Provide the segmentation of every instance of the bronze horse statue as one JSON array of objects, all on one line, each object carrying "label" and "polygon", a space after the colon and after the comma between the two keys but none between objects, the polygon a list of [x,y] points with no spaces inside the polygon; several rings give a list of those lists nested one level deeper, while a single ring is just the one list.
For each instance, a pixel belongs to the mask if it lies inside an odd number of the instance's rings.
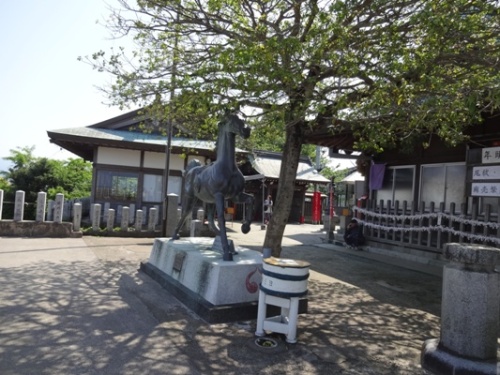
[{"label": "bronze horse statue", "polygon": [[[218,125],[218,133],[216,151],[216,161],[209,165],[202,166],[198,160],[191,161],[186,168],[184,185],[182,197],[182,214],[172,238],[174,240],[179,238],[179,233],[188,215],[192,215],[193,208],[198,201],[206,202],[208,223],[210,227],[220,238],[223,251],[223,260],[230,261],[234,259],[227,237],[224,213],[224,201],[230,199],[236,203],[245,203],[245,218],[241,228],[244,234],[249,233],[253,211],[254,197],[250,194],[244,193],[244,177],[237,167],[235,159],[235,136],[239,135],[245,139],[250,136],[250,130],[240,118],[233,114],[227,114]],[[214,222],[214,208],[217,214],[218,229]]]}]

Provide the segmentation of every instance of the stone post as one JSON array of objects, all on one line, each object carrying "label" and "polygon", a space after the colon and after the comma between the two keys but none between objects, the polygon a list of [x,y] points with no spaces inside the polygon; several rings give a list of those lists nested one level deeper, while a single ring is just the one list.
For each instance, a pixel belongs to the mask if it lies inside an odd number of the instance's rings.
[{"label": "stone post", "polygon": [[1,188],[0,191],[0,220],[2,220],[3,201],[4,197],[4,192]]},{"label": "stone post", "polygon": [[100,230],[101,210],[101,204],[93,204],[92,215],[92,230],[96,231]]},{"label": "stone post", "polygon": [[159,225],[160,221],[160,207],[159,205],[155,205],[154,207],[157,211],[156,216],[156,220],[155,224],[156,226]]},{"label": "stone post", "polygon": [[107,223],[108,223],[108,216],[110,207],[110,203],[109,202],[105,202],[103,208],[103,221]]},{"label": "stone post", "polygon": [[178,210],[179,196],[172,193],[167,195],[167,211],[166,230],[165,232],[167,237],[171,237],[173,235],[178,222]]},{"label": "stone post", "polygon": [[22,221],[24,216],[24,211],[25,193],[24,191],[18,190],[15,195],[15,201],[14,216],[13,220],[16,221]]},{"label": "stone post", "polygon": [[133,224],[135,221],[135,216],[136,210],[135,206],[137,206],[133,203],[132,202],[129,206],[129,224]]},{"label": "stone post", "polygon": [[450,262],[444,267],[443,276],[443,284],[440,339],[432,339],[425,341],[422,351],[421,360],[423,369],[433,374],[497,374],[497,337],[499,326],[499,304],[500,298],[499,277],[495,269],[500,253],[499,249],[482,245],[451,243],[445,246],[444,257]]},{"label": "stone post", "polygon": [[53,200],[49,200],[47,207],[47,221],[53,221],[54,215],[54,202]]},{"label": "stone post", "polygon": [[121,225],[121,230],[123,231],[127,231],[128,229],[130,213],[130,208],[128,207],[124,207],[122,208]]},{"label": "stone post", "polygon": [[200,237],[201,233],[202,226],[202,222],[199,220],[192,220],[190,225],[190,237]]},{"label": "stone post", "polygon": [[117,223],[120,222],[121,224],[122,216],[123,207],[122,205],[118,205],[117,207],[116,218]]},{"label": "stone post", "polygon": [[80,203],[75,203],[73,206],[73,230],[76,231],[80,231],[81,227],[82,213],[82,204]]},{"label": "stone post", "polygon": [[148,229],[148,231],[153,232],[155,231],[158,219],[158,209],[154,207],[152,207],[149,212]]},{"label": "stone post", "polygon": [[107,230],[108,232],[112,232],[114,227],[115,215],[115,210],[110,208],[108,208],[106,218],[107,216],[107,222],[106,220],[107,226]]},{"label": "stone post", "polygon": [[[93,221],[94,215],[94,204],[90,204],[89,213],[89,218],[92,224]],[[50,206],[50,201],[49,203],[49,208]]]},{"label": "stone post", "polygon": [[36,217],[35,221],[38,222],[43,222],[45,219],[46,207],[47,193],[43,192],[38,192],[37,196]]},{"label": "stone post", "polygon": [[64,194],[59,193],[57,194],[56,194],[54,210],[54,222],[61,223],[62,223],[63,214],[64,198]]},{"label": "stone post", "polygon": [[197,220],[201,221],[202,223],[204,222],[205,214],[204,210],[200,208],[200,209],[197,210]]},{"label": "stone post", "polygon": [[62,216],[62,221],[70,221],[71,217],[71,211],[73,203],[70,201],[64,201],[63,205]]},{"label": "stone post", "polygon": [[139,232],[142,230],[143,220],[143,210],[139,210],[139,208],[136,212],[135,221],[135,229],[138,233]]}]

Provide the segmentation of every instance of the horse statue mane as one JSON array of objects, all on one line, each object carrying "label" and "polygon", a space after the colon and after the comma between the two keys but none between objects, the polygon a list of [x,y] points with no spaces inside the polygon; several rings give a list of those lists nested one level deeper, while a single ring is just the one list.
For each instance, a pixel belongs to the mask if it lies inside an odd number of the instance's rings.
[{"label": "horse statue mane", "polygon": [[[196,203],[201,201],[206,204],[209,227],[220,238],[223,252],[223,260],[232,261],[234,253],[230,246],[227,236],[224,212],[224,201],[230,199],[237,203],[245,203],[245,217],[241,229],[244,234],[249,233],[253,211],[254,199],[253,195],[244,192],[244,186],[245,180],[236,163],[235,156],[235,139],[236,135],[240,136],[245,139],[250,136],[250,130],[240,118],[233,114],[226,114],[218,125],[218,131],[216,153],[216,159],[211,165],[203,165],[197,160],[193,160],[187,165],[182,196],[182,215],[171,239],[179,239],[179,233],[187,217],[191,215]],[[218,228],[215,224],[214,216],[216,212]]]}]

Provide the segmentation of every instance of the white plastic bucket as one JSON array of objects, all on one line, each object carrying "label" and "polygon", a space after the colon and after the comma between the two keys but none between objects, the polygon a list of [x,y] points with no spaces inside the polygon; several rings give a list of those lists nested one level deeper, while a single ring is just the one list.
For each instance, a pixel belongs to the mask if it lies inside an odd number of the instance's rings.
[{"label": "white plastic bucket", "polygon": [[262,280],[260,288],[264,293],[278,297],[284,298],[299,297],[303,296],[307,294],[307,284],[309,276],[309,271],[310,263],[303,261],[290,259],[286,259],[270,257],[263,260],[263,269]]}]

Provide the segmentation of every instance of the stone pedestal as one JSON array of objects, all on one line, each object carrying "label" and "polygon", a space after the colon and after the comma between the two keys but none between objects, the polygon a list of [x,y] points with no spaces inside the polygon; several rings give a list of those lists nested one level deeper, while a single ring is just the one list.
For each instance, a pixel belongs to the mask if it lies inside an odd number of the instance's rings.
[{"label": "stone pedestal", "polygon": [[498,273],[494,270],[500,253],[499,249],[480,245],[451,243],[445,247],[444,256],[450,263],[444,267],[443,276],[443,289],[440,339],[427,340],[424,344],[421,360],[423,369],[433,374],[497,374],[500,368],[497,364],[497,338],[499,326],[499,306],[500,294]]},{"label": "stone pedestal", "polygon": [[239,320],[256,319],[259,285],[261,278],[262,253],[237,246],[237,251],[232,262],[223,261],[221,254],[212,250],[214,238],[199,237],[197,238],[184,238],[174,241],[167,238],[156,238],[148,262],[141,264],[141,270],[153,278],[202,318],[211,323]]}]

